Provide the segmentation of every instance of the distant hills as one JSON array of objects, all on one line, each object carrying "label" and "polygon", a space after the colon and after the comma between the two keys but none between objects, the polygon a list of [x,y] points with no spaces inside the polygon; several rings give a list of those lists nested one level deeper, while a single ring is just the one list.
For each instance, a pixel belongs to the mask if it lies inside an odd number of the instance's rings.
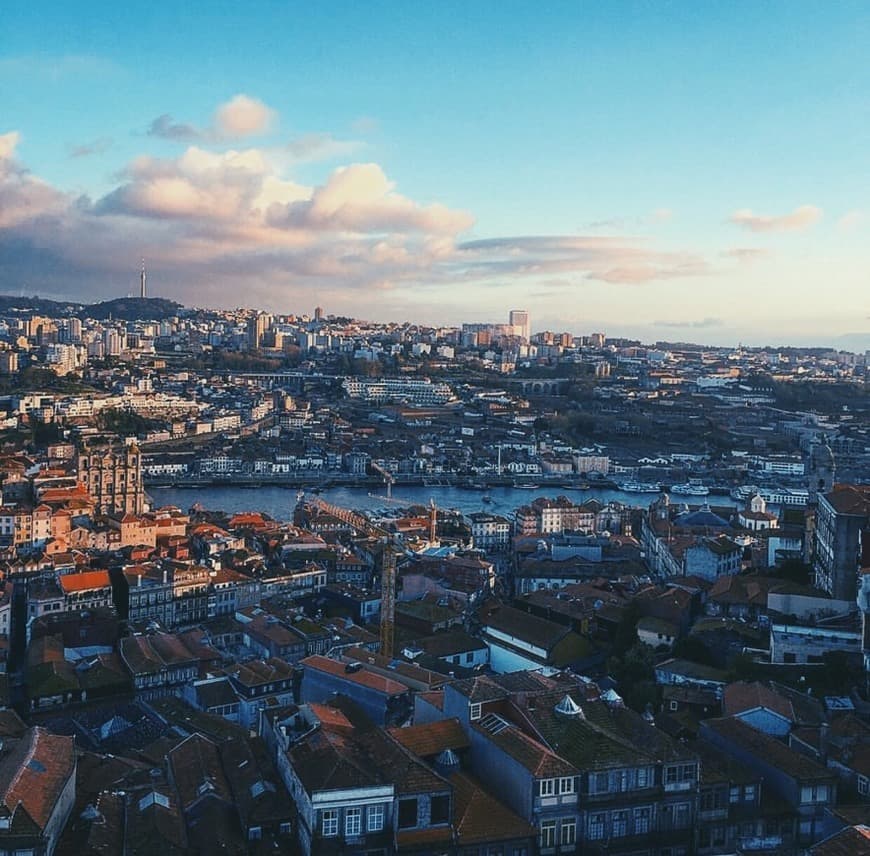
[{"label": "distant hills", "polygon": [[132,321],[140,319],[161,320],[177,315],[185,310],[182,305],[174,301],[159,297],[151,298],[125,297],[89,304],[70,301],[58,301],[33,297],[17,297],[6,295],[0,295],[0,313],[9,313],[15,310],[30,313],[42,314],[53,317],[60,317],[72,315],[83,315],[98,320],[116,319],[126,321]]}]

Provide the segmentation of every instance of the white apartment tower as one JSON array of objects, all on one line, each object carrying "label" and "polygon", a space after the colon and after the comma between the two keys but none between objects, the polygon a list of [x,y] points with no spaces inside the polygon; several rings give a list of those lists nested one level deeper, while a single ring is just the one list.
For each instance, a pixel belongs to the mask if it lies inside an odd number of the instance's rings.
[{"label": "white apartment tower", "polygon": [[530,339],[530,322],[528,310],[511,310],[509,314],[509,323],[514,329],[514,334],[522,337],[527,344]]}]

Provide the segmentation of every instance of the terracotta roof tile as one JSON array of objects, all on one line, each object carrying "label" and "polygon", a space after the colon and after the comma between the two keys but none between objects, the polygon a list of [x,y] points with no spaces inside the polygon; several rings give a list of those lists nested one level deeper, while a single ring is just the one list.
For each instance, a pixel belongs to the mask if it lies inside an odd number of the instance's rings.
[{"label": "terracotta roof tile", "polygon": [[108,571],[104,570],[96,570],[70,574],[65,574],[60,576],[59,583],[65,594],[108,587],[111,585],[109,577]]},{"label": "terracotta roof tile", "polygon": [[844,828],[829,838],[821,842],[810,849],[811,856],[870,856],[870,828],[866,825],[858,825]]},{"label": "terracotta roof tile", "polygon": [[366,670],[364,665],[359,671],[351,672],[346,671],[346,664],[318,655],[312,655],[299,662],[301,666],[321,671],[346,680],[352,683],[359,684],[386,694],[393,695],[404,694],[407,690],[406,686],[391,679]]},{"label": "terracotta roof tile", "polygon": [[0,801],[12,812],[20,803],[32,820],[44,831],[57,801],[69,778],[74,775],[75,767],[74,741],[72,737],[54,735],[37,726],[31,730],[0,763]]},{"label": "terracotta roof tile", "polygon": [[454,790],[454,826],[460,846],[469,846],[480,843],[488,843],[503,840],[526,838],[535,836],[535,829],[485,790],[481,784],[466,774],[456,773],[449,778]]},{"label": "terracotta roof tile", "polygon": [[448,719],[440,721],[412,726],[405,728],[392,728],[388,729],[391,736],[413,753],[421,757],[427,757],[438,754],[446,749],[456,750],[466,748],[470,745],[467,737],[457,719]]}]

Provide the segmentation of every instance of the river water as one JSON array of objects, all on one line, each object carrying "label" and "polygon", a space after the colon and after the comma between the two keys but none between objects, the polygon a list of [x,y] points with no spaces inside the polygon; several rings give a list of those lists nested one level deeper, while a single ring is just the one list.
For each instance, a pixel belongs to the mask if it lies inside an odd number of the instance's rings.
[{"label": "river water", "polygon": [[[576,490],[554,486],[532,490],[503,487],[496,487],[486,490],[469,490],[446,486],[395,487],[391,503],[385,499],[384,489],[335,487],[323,490],[319,497],[338,506],[355,509],[377,509],[415,505],[428,505],[431,498],[439,508],[455,508],[466,514],[480,510],[505,515],[541,496],[553,498],[562,494],[577,503],[593,498],[603,502],[618,501],[628,505],[647,508],[657,494],[627,493],[619,490],[600,488]],[[272,486],[249,488],[226,486],[199,486],[188,489],[152,487],[147,488],[155,507],[174,505],[186,511],[196,502],[208,510],[235,513],[246,511],[262,511],[277,520],[291,520],[297,499],[297,489]],[[732,504],[732,500],[721,496],[721,504]],[[492,502],[484,502],[483,496],[491,496]]]}]

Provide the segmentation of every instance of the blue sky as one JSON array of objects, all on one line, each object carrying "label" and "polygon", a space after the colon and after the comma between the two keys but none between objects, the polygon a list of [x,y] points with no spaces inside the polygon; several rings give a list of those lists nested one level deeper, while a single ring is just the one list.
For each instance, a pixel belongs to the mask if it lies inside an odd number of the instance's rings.
[{"label": "blue sky", "polygon": [[145,253],[155,290],[190,303],[228,306],[254,302],[279,311],[303,311],[320,302],[328,311],[437,323],[499,318],[510,305],[529,308],[535,329],[605,330],[615,335],[722,342],[823,342],[870,348],[868,265],[870,191],[870,8],[864,3],[548,3],[321,3],[197,3],[176,11],[155,3],[29,3],[7,0],[0,35],[0,233],[0,291],[97,298],[133,289],[138,256]]}]

